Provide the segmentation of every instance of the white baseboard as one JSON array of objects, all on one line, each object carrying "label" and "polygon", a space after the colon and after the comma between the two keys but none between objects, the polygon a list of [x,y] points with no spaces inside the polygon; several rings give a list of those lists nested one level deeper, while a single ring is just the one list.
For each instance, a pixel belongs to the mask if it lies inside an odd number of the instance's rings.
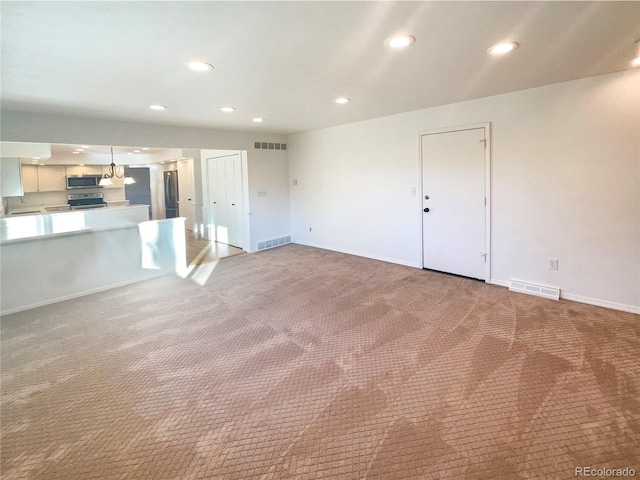
[{"label": "white baseboard", "polygon": [[21,306],[6,310],[0,312],[0,316],[8,315],[55,303],[109,290],[126,286],[159,277],[168,274],[166,271],[162,273],[154,274],[142,278],[138,278],[110,285],[103,286],[92,289],[63,296],[49,299],[26,305],[21,305]]},{"label": "white baseboard", "polygon": [[334,247],[320,244],[300,242],[292,238],[292,243],[317,248],[348,254],[371,259],[378,260],[410,267],[417,268],[421,268],[420,263],[413,262],[409,262],[402,260],[387,257],[372,255],[367,253],[356,251],[344,249],[338,249]]},{"label": "white baseboard", "polygon": [[629,305],[598,299],[573,294],[561,293],[560,298],[572,301],[589,304],[602,307],[626,312],[631,313],[640,314],[640,306],[635,306]]},{"label": "white baseboard", "polygon": [[[567,293],[561,291],[560,295],[560,299],[578,302],[625,312],[637,314],[640,314],[640,306],[636,306],[623,304],[579,295]],[[491,279],[486,283],[488,283],[509,288],[509,281],[495,279]]]}]

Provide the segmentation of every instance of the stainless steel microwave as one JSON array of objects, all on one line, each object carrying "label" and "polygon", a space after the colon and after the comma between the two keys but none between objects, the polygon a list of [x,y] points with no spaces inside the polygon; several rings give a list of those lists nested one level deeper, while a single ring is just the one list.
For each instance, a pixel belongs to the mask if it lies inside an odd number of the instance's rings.
[{"label": "stainless steel microwave", "polygon": [[88,188],[92,188],[99,187],[99,183],[102,177],[101,175],[83,175],[81,176],[67,176],[67,189]]}]

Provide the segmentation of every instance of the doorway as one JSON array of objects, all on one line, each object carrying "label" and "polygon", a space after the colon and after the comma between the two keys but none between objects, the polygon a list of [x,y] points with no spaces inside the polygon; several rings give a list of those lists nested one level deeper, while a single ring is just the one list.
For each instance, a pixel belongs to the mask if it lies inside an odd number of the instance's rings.
[{"label": "doorway", "polygon": [[488,281],[490,277],[490,202],[489,123],[472,126],[424,132],[420,133],[420,150],[422,181],[423,268]]},{"label": "doorway", "polygon": [[240,152],[207,159],[208,203],[207,207],[208,215],[209,238],[217,242],[240,248],[245,248],[243,177],[243,165]]},{"label": "doorway", "polygon": [[128,167],[124,167],[124,172],[135,180],[136,183],[125,185],[125,199],[128,200],[130,205],[149,205],[149,219],[152,220],[153,210],[153,203],[151,199],[151,194],[150,171],[149,167],[138,167],[134,168]]}]

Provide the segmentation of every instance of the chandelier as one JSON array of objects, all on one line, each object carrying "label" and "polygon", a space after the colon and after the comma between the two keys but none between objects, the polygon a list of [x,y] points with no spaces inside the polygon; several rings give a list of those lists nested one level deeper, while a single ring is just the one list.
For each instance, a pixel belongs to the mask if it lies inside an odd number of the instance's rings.
[{"label": "chandelier", "polygon": [[135,179],[128,174],[123,171],[121,172],[120,168],[116,166],[114,162],[113,151],[113,147],[111,147],[111,163],[109,167],[109,172],[104,175],[101,179],[99,183],[100,186],[107,186],[113,184],[112,178],[124,178],[123,185],[128,185],[136,183]]}]

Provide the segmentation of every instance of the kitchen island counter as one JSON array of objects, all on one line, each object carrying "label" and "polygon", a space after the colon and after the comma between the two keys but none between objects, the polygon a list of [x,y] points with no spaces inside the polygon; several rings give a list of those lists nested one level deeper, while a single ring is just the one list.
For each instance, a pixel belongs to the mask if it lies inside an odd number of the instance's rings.
[{"label": "kitchen island counter", "polygon": [[[186,275],[185,218],[174,218],[165,220],[148,221],[95,228],[90,228],[3,241],[0,245],[2,251],[0,257],[0,282],[2,286],[2,296],[0,300],[0,316],[67,299],[73,298],[171,273]],[[35,218],[39,216],[16,217],[20,219]],[[146,214],[145,208],[138,208],[142,213]]]},{"label": "kitchen island counter", "polygon": [[97,209],[79,210],[63,212],[39,213],[8,216],[0,218],[0,243],[5,244],[9,242],[21,241],[46,236],[57,235],[88,230],[135,225],[149,220],[149,205],[131,205],[130,206],[112,207]]}]

